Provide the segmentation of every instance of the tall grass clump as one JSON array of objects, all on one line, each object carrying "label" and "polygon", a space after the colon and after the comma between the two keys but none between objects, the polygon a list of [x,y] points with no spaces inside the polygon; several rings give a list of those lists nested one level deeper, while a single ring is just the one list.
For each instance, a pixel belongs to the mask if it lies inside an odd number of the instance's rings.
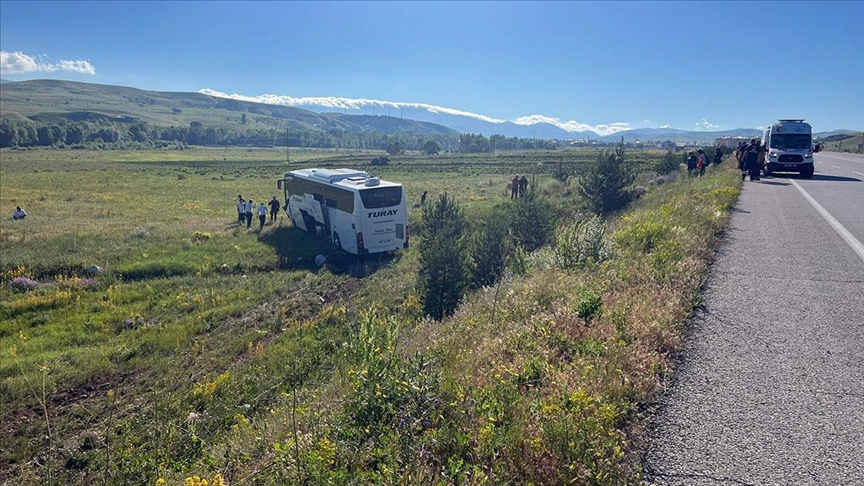
[{"label": "tall grass clump", "polygon": [[579,268],[588,265],[601,263],[611,258],[613,254],[613,244],[606,237],[606,223],[598,214],[593,216],[559,226],[553,248],[556,264],[563,269]]}]

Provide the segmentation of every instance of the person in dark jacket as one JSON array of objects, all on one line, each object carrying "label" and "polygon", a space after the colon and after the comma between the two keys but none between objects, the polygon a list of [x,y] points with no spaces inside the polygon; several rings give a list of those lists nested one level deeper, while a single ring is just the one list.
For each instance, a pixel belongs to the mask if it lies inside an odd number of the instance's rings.
[{"label": "person in dark jacket", "polygon": [[688,175],[692,175],[693,171],[696,169],[697,165],[698,159],[695,153],[691,151],[688,155],[687,160],[687,165]]},{"label": "person in dark jacket", "polygon": [[759,145],[755,137],[745,151],[745,167],[748,172],[751,181],[760,181],[760,157],[765,149]]},{"label": "person in dark jacket", "polygon": [[742,141],[739,144],[736,150],[736,159],[738,163],[738,168],[741,173],[742,182],[746,177],[746,168],[745,170],[746,155],[747,143]]},{"label": "person in dark jacket", "polygon": [[718,146],[715,150],[715,152],[713,162],[715,165],[719,165],[722,161],[722,159],[723,155],[721,150]]},{"label": "person in dark jacket", "polygon": [[275,222],[276,217],[280,208],[280,204],[275,195],[269,203],[270,209],[270,221]]}]

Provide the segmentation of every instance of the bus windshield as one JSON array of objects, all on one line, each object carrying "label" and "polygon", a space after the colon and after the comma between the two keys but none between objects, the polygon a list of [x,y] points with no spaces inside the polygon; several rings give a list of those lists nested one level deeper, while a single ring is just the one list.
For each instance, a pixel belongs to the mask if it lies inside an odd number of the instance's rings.
[{"label": "bus windshield", "polygon": [[807,134],[776,134],[771,137],[771,146],[770,148],[783,150],[794,149],[811,149],[811,135]]},{"label": "bus windshield", "polygon": [[368,209],[385,208],[400,205],[402,201],[402,187],[379,187],[381,188],[365,189],[359,191],[363,206]]}]

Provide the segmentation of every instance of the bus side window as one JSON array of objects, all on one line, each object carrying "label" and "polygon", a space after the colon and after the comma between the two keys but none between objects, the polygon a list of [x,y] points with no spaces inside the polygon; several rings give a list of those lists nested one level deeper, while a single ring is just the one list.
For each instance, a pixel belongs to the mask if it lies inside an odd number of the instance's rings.
[{"label": "bus side window", "polygon": [[324,202],[326,206],[331,208],[338,209],[338,205],[337,201],[333,199],[325,198]]}]

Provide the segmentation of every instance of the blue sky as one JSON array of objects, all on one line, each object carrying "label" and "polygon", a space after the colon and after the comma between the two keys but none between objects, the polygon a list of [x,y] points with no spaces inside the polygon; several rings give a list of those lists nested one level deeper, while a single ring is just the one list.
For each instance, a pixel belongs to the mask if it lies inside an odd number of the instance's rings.
[{"label": "blue sky", "polygon": [[296,99],[307,97],[335,97],[429,104],[521,123],[544,119],[568,127],[615,129],[668,126],[687,130],[755,128],[784,117],[805,117],[818,132],[841,128],[864,130],[864,2],[789,1],[749,2],[444,2],[438,3],[398,2],[90,2],[0,1],[0,76],[9,80],[56,78],[165,91],[197,91],[203,89],[252,97],[268,94]]}]

